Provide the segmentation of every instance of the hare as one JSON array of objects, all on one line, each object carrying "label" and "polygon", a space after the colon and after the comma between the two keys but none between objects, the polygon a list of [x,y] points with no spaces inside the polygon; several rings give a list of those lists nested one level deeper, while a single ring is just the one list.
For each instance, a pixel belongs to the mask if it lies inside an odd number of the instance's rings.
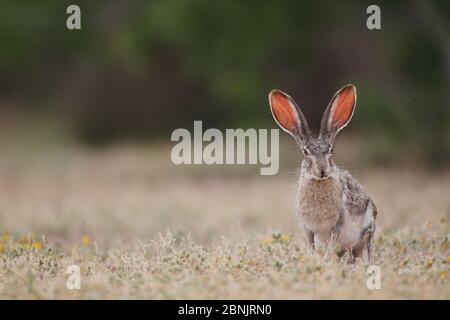
[{"label": "hare", "polygon": [[269,101],[272,114],[277,124],[294,138],[304,155],[298,180],[298,188],[296,201],[296,214],[305,233],[308,244],[313,251],[318,243],[327,245],[327,252],[330,247],[334,249],[336,243],[340,245],[342,249],[337,256],[342,257],[347,251],[352,262],[357,257],[364,256],[365,260],[370,263],[372,252],[372,243],[375,230],[375,221],[377,214],[377,209],[374,203],[356,179],[347,171],[336,166],[333,159],[334,152],[333,145],[337,133],[348,124],[354,112],[356,103],[356,88],[352,85],[346,85],[333,96],[322,117],[319,136],[315,139],[309,130],[307,121],[301,110],[290,96],[279,90],[272,90],[269,95]]}]

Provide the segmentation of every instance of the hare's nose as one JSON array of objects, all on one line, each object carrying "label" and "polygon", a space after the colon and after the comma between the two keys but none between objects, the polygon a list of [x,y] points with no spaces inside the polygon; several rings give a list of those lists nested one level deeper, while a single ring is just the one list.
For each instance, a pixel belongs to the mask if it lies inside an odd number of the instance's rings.
[{"label": "hare's nose", "polygon": [[321,173],[321,178],[324,178],[325,176],[325,172],[322,168]]}]

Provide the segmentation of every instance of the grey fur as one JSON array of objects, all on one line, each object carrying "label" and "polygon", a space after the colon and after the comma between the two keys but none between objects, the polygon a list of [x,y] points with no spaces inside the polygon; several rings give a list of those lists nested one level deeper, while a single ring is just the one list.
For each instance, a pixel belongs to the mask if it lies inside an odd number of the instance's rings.
[{"label": "grey fur", "polygon": [[[327,127],[327,123],[330,116],[330,107],[338,95],[346,86],[337,92],[333,97],[322,118],[319,137],[313,138],[310,134],[297,137],[295,133],[291,132],[304,154],[299,177],[295,212],[305,233],[308,244],[314,250],[321,243],[334,247],[335,243],[339,244],[343,250],[337,255],[342,256],[347,251],[351,260],[365,255],[365,261],[370,262],[373,250],[372,246],[377,210],[374,203],[357,180],[347,171],[336,166],[333,160],[333,145],[335,136],[350,120],[352,114],[344,125],[330,132]],[[309,128],[305,118],[293,100],[292,101],[300,114],[299,118],[302,123],[303,128]],[[352,85],[355,97],[356,104],[356,91]]]}]

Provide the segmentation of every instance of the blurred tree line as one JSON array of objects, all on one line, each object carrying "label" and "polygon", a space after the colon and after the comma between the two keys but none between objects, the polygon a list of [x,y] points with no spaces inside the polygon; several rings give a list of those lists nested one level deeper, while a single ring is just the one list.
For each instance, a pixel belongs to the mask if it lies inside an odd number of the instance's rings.
[{"label": "blurred tree line", "polygon": [[[348,130],[365,137],[370,156],[381,162],[398,157],[421,157],[434,164],[446,164],[450,158],[450,76],[449,1],[380,1],[382,30],[366,29],[366,9],[370,1],[253,1],[169,0],[135,1],[106,0],[96,1],[3,1],[0,7],[0,106],[19,108],[27,115],[53,114],[70,126],[82,141],[89,143],[102,143],[125,139],[148,139],[167,138],[172,130],[179,127],[192,128],[192,120],[203,120],[208,127],[229,127],[274,126],[268,107],[267,95],[271,88],[279,88],[291,94],[303,109],[313,129],[317,129],[321,115],[333,93],[345,84],[354,83],[358,89],[358,105],[354,120]],[[65,27],[68,4],[79,4],[82,14],[82,31],[70,31]]]}]

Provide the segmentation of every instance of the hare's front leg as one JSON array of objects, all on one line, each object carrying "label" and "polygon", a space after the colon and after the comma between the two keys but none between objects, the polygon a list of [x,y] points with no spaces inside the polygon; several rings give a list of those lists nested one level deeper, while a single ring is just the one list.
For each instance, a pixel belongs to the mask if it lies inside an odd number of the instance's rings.
[{"label": "hare's front leg", "polygon": [[315,248],[314,235],[313,231],[309,230],[306,226],[303,226],[303,227],[305,234],[307,243],[309,248],[310,248],[311,252],[313,252]]},{"label": "hare's front leg", "polygon": [[333,252],[335,251],[336,243],[338,236],[338,227],[337,229],[336,227],[332,229],[330,237],[327,244],[324,256],[324,258],[327,258],[330,250]]}]

